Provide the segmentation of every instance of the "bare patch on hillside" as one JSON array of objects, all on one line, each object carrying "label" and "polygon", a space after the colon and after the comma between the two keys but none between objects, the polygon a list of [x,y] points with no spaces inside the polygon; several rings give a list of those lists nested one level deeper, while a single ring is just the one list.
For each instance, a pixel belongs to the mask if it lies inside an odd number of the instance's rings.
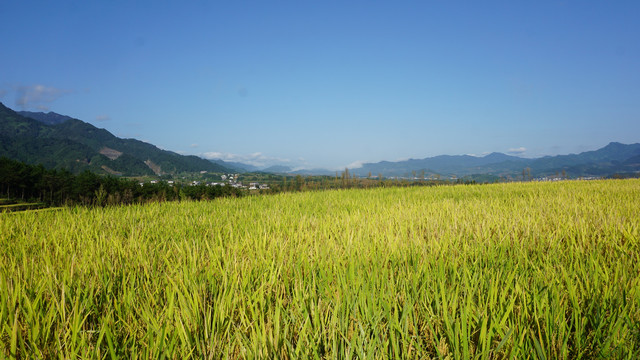
[{"label": "bare patch on hillside", "polygon": [[158,165],[154,163],[149,159],[143,162],[157,175],[161,175],[162,174],[161,167]]},{"label": "bare patch on hillside", "polygon": [[116,175],[118,176],[122,175],[122,173],[114,170],[110,168],[105,165],[103,165],[100,167],[108,173],[112,175]]},{"label": "bare patch on hillside", "polygon": [[107,157],[112,160],[114,160],[118,158],[118,157],[122,155],[122,152],[107,147],[103,147],[103,148],[99,150],[99,153]]}]

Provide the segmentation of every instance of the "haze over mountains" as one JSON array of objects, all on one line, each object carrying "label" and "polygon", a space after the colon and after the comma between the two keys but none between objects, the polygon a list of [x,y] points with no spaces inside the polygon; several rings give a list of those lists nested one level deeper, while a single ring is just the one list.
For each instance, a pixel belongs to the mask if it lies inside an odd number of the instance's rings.
[{"label": "haze over mountains", "polygon": [[554,176],[558,174],[565,173],[572,177],[585,176],[606,176],[616,173],[625,173],[636,172],[640,170],[640,143],[628,145],[612,142],[603,148],[578,154],[551,156],[531,159],[512,156],[500,153],[494,153],[481,157],[466,155],[444,155],[422,159],[410,159],[405,161],[369,163],[351,171],[359,176],[365,176],[370,173],[374,175],[381,173],[385,176],[397,176],[404,177],[415,176],[424,172],[425,176],[431,176],[438,175],[450,177],[461,177],[479,174],[510,178],[520,178],[524,169],[534,177]]},{"label": "haze over mountains", "polygon": [[[277,165],[262,169],[248,164],[227,162],[220,160],[206,160],[196,156],[187,156],[160,149],[153,145],[134,139],[121,139],[105,130],[71,117],[50,112],[16,112],[0,104],[0,155],[31,164],[41,164],[49,168],[63,168],[73,172],[88,170],[99,173],[129,176],[172,174],[203,171],[218,172],[264,172],[286,174],[319,175],[335,175],[335,171],[323,169],[294,170],[284,165]],[[616,173],[640,173],[640,143],[627,145],[613,142],[600,149],[576,154],[549,156],[533,159],[494,153],[481,157],[466,155],[443,155],[421,159],[410,159],[406,161],[367,163],[358,168],[349,169],[351,173],[360,176],[447,178],[483,175],[495,180],[499,178],[516,179],[521,178],[524,169],[529,177],[553,176],[565,172],[569,177],[590,176],[609,176]]]}]

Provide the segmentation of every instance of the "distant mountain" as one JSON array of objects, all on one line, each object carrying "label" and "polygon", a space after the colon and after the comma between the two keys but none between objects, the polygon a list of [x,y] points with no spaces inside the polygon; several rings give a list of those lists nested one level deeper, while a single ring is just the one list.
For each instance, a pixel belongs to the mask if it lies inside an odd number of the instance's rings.
[{"label": "distant mountain", "polygon": [[32,164],[41,164],[49,168],[63,168],[75,172],[86,170],[102,173],[131,176],[158,174],[172,174],[184,172],[208,171],[213,172],[232,172],[225,167],[195,156],[184,156],[170,151],[162,150],[153,145],[134,139],[120,139],[106,130],[67,116],[51,113],[16,112],[0,104],[0,156],[2,156]]},{"label": "distant mountain", "polygon": [[509,162],[518,163],[517,167],[520,168],[520,164],[528,160],[525,159],[500,153],[493,153],[483,157],[479,157],[468,155],[443,155],[422,159],[411,159],[404,161],[394,162],[384,161],[376,163],[366,163],[360,168],[353,169],[352,172],[359,176],[366,176],[370,173],[374,175],[383,174],[383,176],[397,176],[408,177],[413,175],[413,172],[420,173],[424,171],[426,175],[443,174],[453,174],[461,176],[484,172],[483,169],[489,167],[493,164]]},{"label": "distant mountain", "polygon": [[277,174],[302,175],[326,175],[328,176],[335,175],[335,171],[331,171],[326,169],[309,169],[293,170],[290,166],[282,165],[274,165],[266,167],[258,167],[256,166],[238,162],[230,162],[216,159],[214,160],[209,160],[215,163],[237,171],[241,173],[244,172],[257,172]]},{"label": "distant mountain", "polygon": [[62,115],[52,112],[45,113],[41,112],[19,111],[17,113],[25,117],[33,119],[45,124],[50,125],[57,125],[69,120],[73,119],[68,116]]},{"label": "distant mountain", "polygon": [[208,160],[216,164],[217,164],[234,171],[239,173],[246,172],[253,172],[261,170],[259,169],[261,168],[251,165],[237,162],[233,162],[225,161],[218,159],[211,159],[213,160]]},{"label": "distant mountain", "polygon": [[260,170],[261,172],[274,173],[278,174],[279,173],[288,173],[292,171],[290,167],[282,165],[274,165]]},{"label": "distant mountain", "polygon": [[[282,165],[260,168],[246,164],[216,160],[207,160],[194,156],[184,156],[170,151],[162,150],[153,145],[134,139],[121,139],[105,130],[71,117],[54,113],[16,112],[0,104],[0,155],[31,164],[41,164],[49,168],[63,168],[75,172],[90,170],[95,172],[129,176],[203,171],[232,173],[260,171],[264,172],[309,175],[335,175],[334,171],[319,169],[293,171],[290,167]],[[494,153],[481,157],[466,155],[443,155],[427,158],[393,162],[366,163],[360,168],[350,169],[351,173],[361,177],[381,175],[385,177],[451,177],[480,179],[521,178],[524,170],[533,177],[553,176],[564,173],[569,177],[592,176],[607,176],[617,173],[640,173],[640,144],[624,144],[613,142],[600,149],[576,154],[550,156],[534,159],[527,159],[500,153]]]},{"label": "distant mountain", "polygon": [[640,155],[636,155],[636,156],[631,157],[624,161],[623,164],[629,166],[636,167],[640,167]]},{"label": "distant mountain", "polygon": [[[383,161],[375,163],[366,163],[358,168],[349,169],[350,173],[360,177],[376,177],[380,175],[384,177],[401,177],[450,178],[454,177],[480,181],[496,181],[501,178],[514,179],[521,179],[524,169],[529,177],[529,168],[531,177],[547,177],[565,174],[569,177],[598,176],[608,176],[618,173],[632,173],[640,171],[640,144],[625,145],[620,143],[613,142],[598,150],[585,152],[578,154],[561,155],[530,159],[518,157],[496,152],[480,157],[468,155],[443,155],[421,159],[412,159],[397,162]],[[337,172],[324,169],[303,169],[293,170],[285,165],[277,165],[264,168],[260,168],[240,163],[231,163],[218,160],[212,160],[225,166],[250,172],[260,171],[278,174],[301,175],[320,175],[333,176]]]},{"label": "distant mountain", "polygon": [[290,171],[289,174],[302,175],[318,175],[331,176],[335,176],[337,171],[333,171],[325,169],[320,168],[316,168],[314,169],[301,169],[293,171]]},{"label": "distant mountain", "polygon": [[499,153],[493,153],[483,157],[478,157],[467,155],[442,155],[418,160],[412,159],[404,161],[392,162],[384,161],[376,163],[366,163],[360,168],[352,169],[351,172],[359,176],[366,176],[370,173],[374,175],[381,174],[386,177],[411,177],[415,174],[420,175],[424,170],[425,176],[437,175],[463,177],[473,175],[489,175],[499,177],[516,178],[521,177],[524,169],[529,168],[533,177],[553,176],[564,172],[571,177],[594,176],[605,176],[617,173],[631,173],[640,171],[640,143],[627,145],[613,142],[600,149],[576,154],[550,156],[534,159],[527,159]]}]

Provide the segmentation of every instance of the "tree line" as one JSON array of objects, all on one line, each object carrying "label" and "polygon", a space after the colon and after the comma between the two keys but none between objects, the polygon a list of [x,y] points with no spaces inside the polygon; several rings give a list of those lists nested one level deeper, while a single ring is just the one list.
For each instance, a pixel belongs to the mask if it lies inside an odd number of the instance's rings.
[{"label": "tree line", "polygon": [[433,179],[426,179],[423,172],[422,178],[410,179],[404,179],[396,177],[392,178],[384,178],[381,173],[374,177],[369,173],[367,177],[358,177],[346,167],[345,170],[333,176],[320,175],[316,176],[303,176],[299,175],[291,176],[283,176],[281,181],[269,184],[274,192],[305,191],[327,190],[340,189],[365,189],[377,187],[397,187],[430,186],[462,184],[475,184],[477,181],[466,179],[447,180]]},{"label": "tree line", "polygon": [[[222,197],[238,197],[259,192],[228,186],[215,186],[182,184],[177,182],[172,184],[165,181],[141,184],[137,180],[107,175],[99,175],[89,171],[75,174],[63,169],[48,169],[41,165],[31,165],[0,156],[0,198],[14,199],[23,202],[40,203],[47,206],[71,206],[76,205],[91,206],[122,205],[136,203],[189,200],[206,200]],[[298,191],[312,191],[357,188],[427,186],[476,183],[472,181],[458,179],[454,181],[446,180],[415,180],[384,178],[380,174],[376,177],[359,178],[346,169],[340,175],[332,176],[280,176],[269,174],[247,174],[243,180],[265,181],[270,185],[270,190],[260,190],[259,193],[272,193]]]},{"label": "tree line", "polygon": [[116,205],[155,201],[196,200],[211,199],[223,196],[241,196],[245,193],[239,189],[227,186],[191,186],[179,184],[170,184],[166,182],[146,183],[142,186],[134,180],[112,176],[101,176],[89,171],[85,171],[76,175],[64,169],[48,169],[41,165],[30,165],[4,157],[0,157],[0,198],[18,199],[22,201],[43,203],[50,206],[73,205]]}]

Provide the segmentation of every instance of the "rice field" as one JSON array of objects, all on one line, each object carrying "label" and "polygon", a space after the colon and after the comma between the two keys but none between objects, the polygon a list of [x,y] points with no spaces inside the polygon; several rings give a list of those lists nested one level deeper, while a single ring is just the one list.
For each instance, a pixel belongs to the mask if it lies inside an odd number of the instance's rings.
[{"label": "rice field", "polygon": [[375,359],[398,358],[425,359],[515,359],[640,358],[640,180],[609,180],[603,181],[452,186],[291,193],[200,202],[179,202],[100,208],[66,208],[58,211],[0,214],[0,358],[140,358],[188,358]]}]

